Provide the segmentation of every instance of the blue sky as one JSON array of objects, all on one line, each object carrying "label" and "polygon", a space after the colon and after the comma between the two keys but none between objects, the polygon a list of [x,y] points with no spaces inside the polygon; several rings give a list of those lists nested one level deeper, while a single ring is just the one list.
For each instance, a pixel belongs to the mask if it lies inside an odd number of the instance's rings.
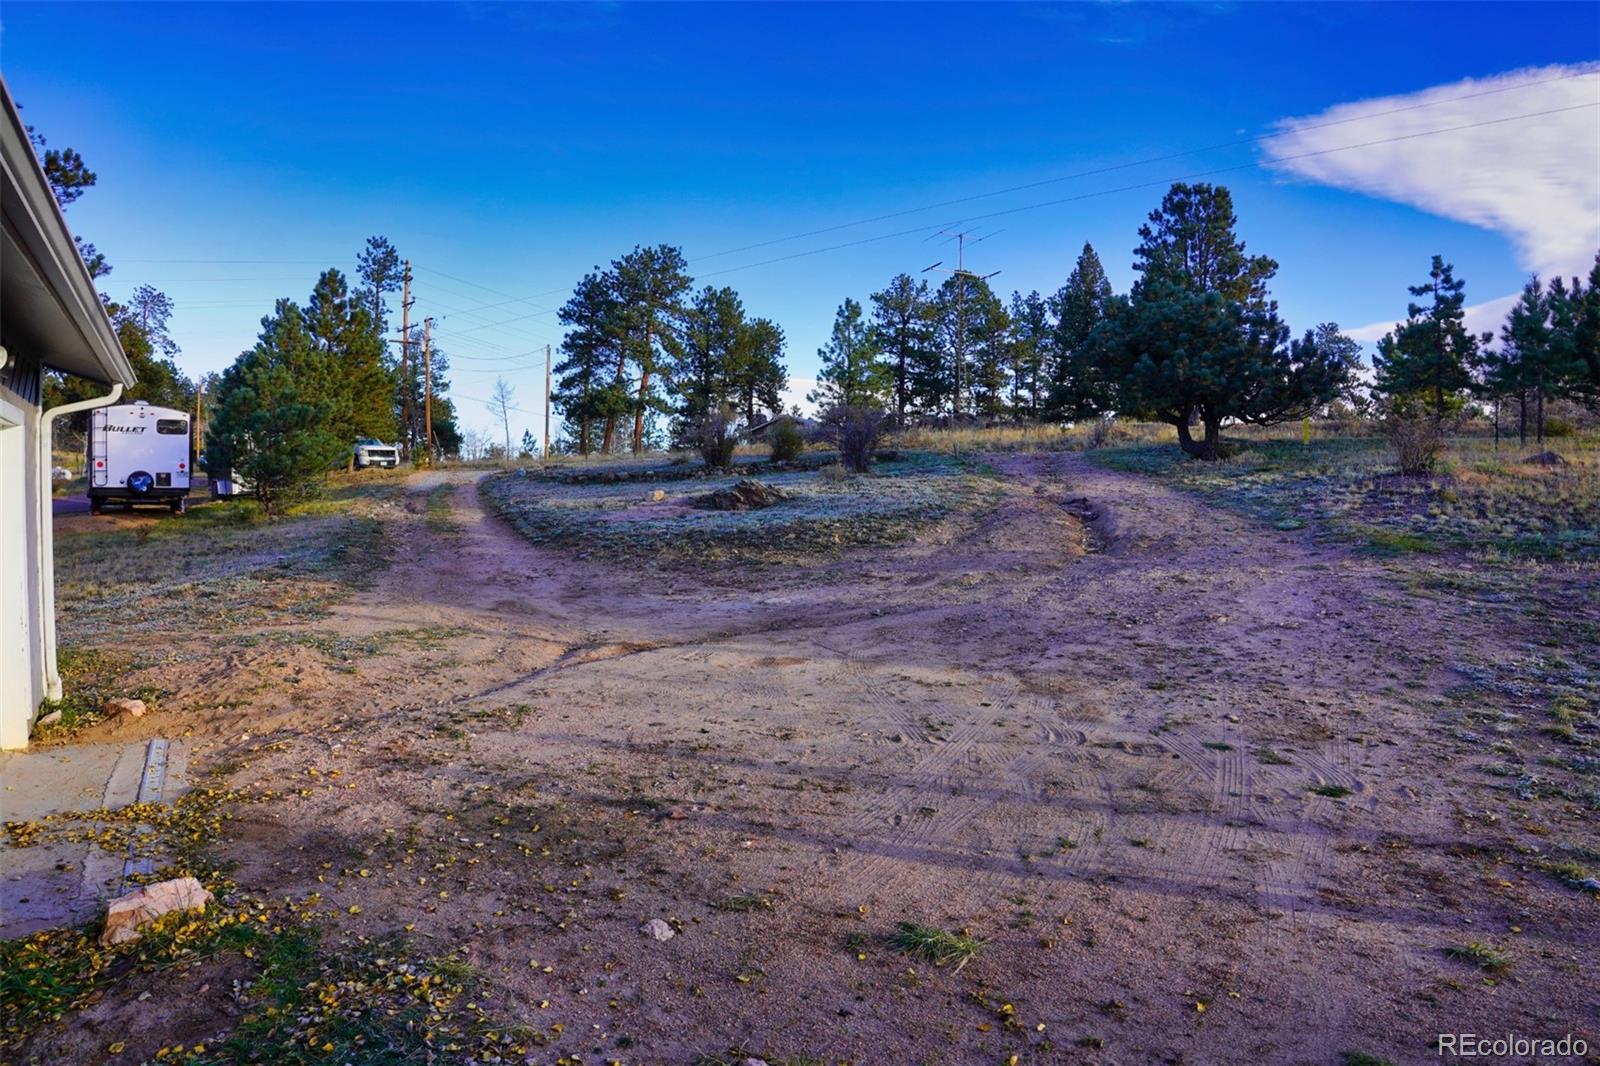
[{"label": "blue sky", "polygon": [[[1421,280],[1435,251],[1455,262],[1474,303],[1514,293],[1530,269],[1579,269],[1566,234],[1580,247],[1595,231],[1599,74],[1574,77],[1600,56],[1600,6],[1590,4],[824,5],[97,5],[6,3],[0,65],[27,118],[55,144],[79,148],[101,179],[69,212],[69,223],[115,265],[104,287],[114,298],[147,281],[174,297],[181,364],[191,372],[220,369],[248,344],[276,296],[304,297],[321,267],[350,271],[367,235],[386,234],[416,266],[416,313],[435,315],[466,423],[488,426],[481,399],[504,371],[533,426],[543,362],[523,355],[561,338],[552,310],[584,271],[642,242],[682,245],[698,278],[738,288],[750,312],[773,318],[788,332],[790,367],[802,392],[837,305],[946,254],[926,237],[952,221],[1073,196],[1081,199],[972,223],[990,236],[971,256],[1002,291],[1058,288],[1085,239],[1096,245],[1117,287],[1127,286],[1136,229],[1172,177],[1227,168],[1246,243],[1282,263],[1274,291],[1296,331],[1331,319],[1355,330],[1404,315],[1405,285]],[[1134,166],[744,251],[729,250],[929,204],[1121,164]],[[1283,138],[1141,161],[1277,131]],[[885,238],[760,266],[762,261],[867,238]],[[1336,153],[1327,149],[1399,136],[1405,141]]]}]

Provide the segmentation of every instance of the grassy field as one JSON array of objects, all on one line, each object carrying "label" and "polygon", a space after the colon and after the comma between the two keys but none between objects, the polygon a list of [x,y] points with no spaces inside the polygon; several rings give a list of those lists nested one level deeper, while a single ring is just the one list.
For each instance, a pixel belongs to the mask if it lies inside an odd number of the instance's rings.
[{"label": "grassy field", "polygon": [[[93,922],[0,943],[0,1053],[21,1062],[301,1063],[766,1062],[1424,1061],[1421,1034],[1492,1008],[1516,1032],[1584,1016],[1594,975],[1600,796],[1596,442],[1563,439],[1568,467],[1525,466],[1479,437],[1456,439],[1435,478],[1398,479],[1384,441],[1293,427],[1229,434],[1241,447],[1220,464],[1183,458],[1166,426],[1120,425],[915,431],[888,442],[896,457],[849,477],[819,450],[780,470],[749,447],[732,473],[671,454],[493,469],[475,493],[468,474],[337,476],[327,495],[268,521],[248,502],[200,505],[187,515],[63,515],[57,522],[71,727],[91,741],[143,730],[193,737],[196,791],[140,833],[167,873],[194,873],[217,895],[205,913],[168,919],[137,945],[100,949]],[[8,848],[89,832],[118,857],[147,813],[131,809],[8,826]],[[724,513],[692,500],[752,475],[789,495],[765,510]],[[146,698],[151,717],[94,722],[106,696]]]},{"label": "grassy field", "polygon": [[1159,445],[1110,447],[1094,452],[1094,461],[1115,470],[1145,474],[1202,494],[1216,502],[1270,521],[1284,529],[1307,528],[1365,542],[1376,550],[1402,552],[1469,551],[1548,559],[1600,559],[1600,442],[1575,438],[1563,451],[1569,465],[1549,467],[1519,462],[1527,451],[1475,437],[1450,440],[1440,472],[1430,477],[1401,477],[1385,441],[1371,437],[1314,438],[1308,442],[1280,437],[1246,440],[1232,457],[1215,463],[1194,462],[1172,447]]},{"label": "grassy field", "polygon": [[[485,481],[482,492],[488,504],[535,543],[558,545],[587,557],[648,559],[666,563],[728,559],[752,563],[796,562],[854,545],[890,543],[955,511],[982,511],[996,500],[999,488],[981,462],[917,451],[877,465],[869,475],[849,476],[836,465],[801,464],[802,469],[762,470],[762,461],[726,474],[706,471],[701,464],[658,460],[606,465],[602,473],[576,474],[569,470],[525,476],[503,475]],[[711,510],[693,506],[693,498],[729,486],[748,474],[788,494],[789,498],[765,509],[741,512]]]}]

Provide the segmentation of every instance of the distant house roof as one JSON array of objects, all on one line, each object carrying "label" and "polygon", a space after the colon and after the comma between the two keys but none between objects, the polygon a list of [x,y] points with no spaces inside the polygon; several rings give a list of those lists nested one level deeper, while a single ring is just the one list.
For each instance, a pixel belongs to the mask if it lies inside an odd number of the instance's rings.
[{"label": "distant house roof", "polygon": [[3,241],[0,245],[0,339],[14,355],[70,374],[107,383],[134,384],[135,378],[26,134],[26,129],[4,80],[0,79],[4,116],[0,118],[0,210],[3,214]]}]

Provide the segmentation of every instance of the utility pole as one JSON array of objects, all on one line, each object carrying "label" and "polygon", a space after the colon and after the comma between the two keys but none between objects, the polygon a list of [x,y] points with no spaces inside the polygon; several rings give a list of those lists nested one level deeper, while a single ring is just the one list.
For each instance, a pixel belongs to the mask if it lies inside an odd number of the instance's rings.
[{"label": "utility pole", "polygon": [[400,341],[402,348],[402,360],[401,375],[403,395],[402,405],[405,430],[402,441],[403,456],[408,462],[411,457],[411,445],[414,429],[414,418],[412,404],[412,384],[409,355],[409,345],[411,341],[409,330],[409,312],[413,302],[410,295],[410,288],[412,275],[410,261],[406,258],[403,269],[402,325]]},{"label": "utility pole", "polygon": [[433,442],[431,411],[431,329],[432,317],[425,317],[424,322],[423,345],[424,375],[424,442],[429,465],[433,465],[435,460]]},{"label": "utility pole", "polygon": [[550,455],[550,410],[551,388],[551,345],[546,343],[546,358],[544,396],[544,423],[543,446],[543,458],[548,460]]},{"label": "utility pole", "polygon": [[[958,266],[953,270],[943,268],[954,278],[959,280],[957,291],[957,322],[954,349],[954,394],[952,404],[952,424],[959,420],[961,405],[962,376],[965,363],[966,345],[964,298],[968,283],[972,281],[984,281],[997,275],[999,270],[981,276],[966,270],[964,266],[964,247],[967,242],[977,243],[990,237],[993,233],[974,238],[970,232],[942,231],[940,235],[954,238],[958,244]],[[924,273],[940,268],[943,261],[939,261],[924,269]]]},{"label": "utility pole", "polygon": [[204,445],[204,433],[202,421],[202,402],[204,390],[204,378],[196,380],[196,389],[194,413],[191,425],[190,452],[190,470],[192,475],[195,458]]}]

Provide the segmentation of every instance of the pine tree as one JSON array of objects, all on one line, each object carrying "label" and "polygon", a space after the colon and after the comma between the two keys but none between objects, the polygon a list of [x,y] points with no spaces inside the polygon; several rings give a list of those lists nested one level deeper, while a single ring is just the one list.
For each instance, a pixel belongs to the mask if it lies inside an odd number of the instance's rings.
[{"label": "pine tree", "polygon": [[[614,261],[608,274],[614,289],[621,325],[622,345],[613,384],[632,393],[629,406],[634,417],[632,448],[635,455],[643,451],[646,414],[664,409],[654,390],[653,376],[678,331],[683,312],[683,297],[692,285],[681,250],[666,244],[648,248],[637,246],[632,252]],[[607,413],[603,447],[608,452],[613,445],[616,415]],[[635,370],[630,390],[629,366]]]},{"label": "pine tree", "polygon": [[1011,296],[1010,314],[1012,327],[1010,355],[1012,380],[1008,403],[1014,415],[1035,419],[1041,415],[1047,390],[1046,367],[1054,361],[1055,324],[1051,319],[1048,301],[1035,290],[1025,295],[1015,291]]},{"label": "pine tree", "polygon": [[887,406],[892,388],[892,372],[883,359],[865,322],[861,304],[847,297],[837,311],[830,339],[818,352],[821,367],[816,388],[808,396],[808,400],[823,410],[838,408],[882,408]]},{"label": "pine tree", "polygon": [[706,286],[691,302],[683,314],[682,325],[673,348],[674,357],[670,374],[670,389],[676,398],[676,435],[680,441],[690,441],[702,420],[730,403],[734,390],[732,372],[746,327],[743,303],[733,289]]},{"label": "pine tree", "polygon": [[968,332],[971,369],[969,392],[972,410],[980,419],[995,420],[1004,418],[1010,413],[1006,397],[1010,377],[1011,355],[1011,329],[1010,318],[1001,299],[983,279],[973,278],[964,310]]},{"label": "pine tree", "polygon": [[316,383],[302,379],[301,372],[319,363],[315,342],[307,332],[302,312],[290,301],[279,300],[273,315],[262,320],[262,330],[256,346],[242,354],[223,374],[215,392],[213,410],[206,434],[207,461],[214,470],[232,470],[254,485],[258,501],[269,514],[278,513],[287,500],[313,492],[323,473],[350,453],[349,441],[334,431],[324,396]]},{"label": "pine tree", "polygon": [[[560,349],[564,357],[553,369],[556,380],[551,399],[571,429],[577,451],[586,457],[595,446],[610,446],[610,428],[617,417],[627,410],[628,402],[624,384],[611,375],[626,359],[621,312],[612,278],[597,268],[580,280],[572,296],[557,314],[567,331]],[[607,428],[603,438],[600,428],[603,423]]]},{"label": "pine tree", "polygon": [[351,441],[363,437],[391,440],[397,431],[392,403],[396,383],[385,363],[381,341],[374,329],[367,309],[351,298],[344,275],[335,268],[321,274],[304,310],[305,327],[319,356],[306,366],[306,373],[326,390],[331,429]]},{"label": "pine tree", "polygon": [[729,381],[732,399],[742,412],[748,425],[756,422],[758,404],[774,415],[781,411],[782,393],[788,382],[788,372],[784,360],[786,338],[780,326],[767,318],[757,318],[744,322],[729,370]]},{"label": "pine tree", "polygon": [[401,289],[402,259],[385,236],[368,237],[365,248],[358,256],[358,272],[365,286],[365,294],[370,320],[377,335],[381,338],[387,334],[387,307],[384,297]]},{"label": "pine tree", "polygon": [[1112,383],[1089,356],[1088,341],[1092,331],[1103,319],[1113,294],[1099,257],[1091,245],[1086,242],[1066,283],[1049,302],[1055,317],[1054,348],[1046,415],[1054,420],[1072,421],[1110,411]]},{"label": "pine tree", "polygon": [[892,367],[893,383],[893,408],[896,424],[903,426],[916,398],[916,380],[939,362],[932,294],[926,282],[901,273],[891,280],[888,286],[870,297],[873,305],[871,328],[874,342],[885,355]]},{"label": "pine tree", "polygon": [[1459,408],[1462,394],[1472,385],[1472,373],[1479,361],[1479,347],[1491,338],[1488,334],[1479,337],[1467,332],[1464,321],[1464,281],[1454,278],[1453,267],[1436,254],[1432,259],[1429,282],[1408,288],[1412,296],[1427,299],[1426,304],[1409,303],[1407,320],[1384,338],[1374,359],[1375,392],[1401,403],[1416,400],[1427,404],[1437,424],[1449,410]]},{"label": "pine tree", "polygon": [[[1225,420],[1267,424],[1302,416],[1339,395],[1350,373],[1346,362],[1320,347],[1314,332],[1292,343],[1265,286],[1277,268],[1270,258],[1248,255],[1234,233],[1236,222],[1229,193],[1224,187],[1175,184],[1141,231],[1134,269],[1142,274],[1130,297],[1112,300],[1105,319],[1090,333],[1089,355],[1113,372],[1115,408],[1173,424],[1184,452],[1209,461],[1221,457],[1220,430]],[[1204,426],[1204,439],[1196,441],[1190,431],[1194,421]]]},{"label": "pine tree", "polygon": [[1575,277],[1571,291],[1573,306],[1573,334],[1578,374],[1573,388],[1574,396],[1591,402],[1600,401],[1600,253],[1598,251],[1585,288]]}]

